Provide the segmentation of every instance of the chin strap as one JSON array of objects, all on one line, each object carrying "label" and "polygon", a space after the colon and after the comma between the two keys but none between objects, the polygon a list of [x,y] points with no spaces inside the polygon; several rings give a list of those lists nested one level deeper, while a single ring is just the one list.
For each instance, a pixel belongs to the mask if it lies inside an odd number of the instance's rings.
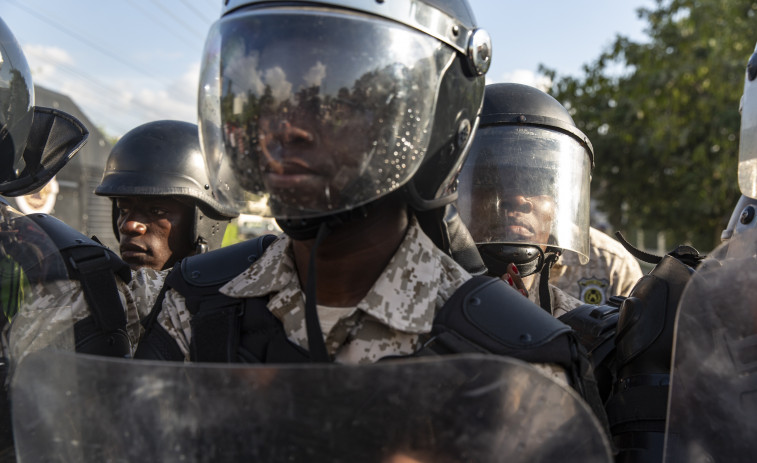
[{"label": "chin strap", "polygon": [[551,315],[554,315],[549,288],[549,277],[551,269],[558,259],[561,253],[560,251],[553,248],[548,248],[544,258],[544,263],[540,271],[539,290],[539,301],[542,308]]},{"label": "chin strap", "polygon": [[308,339],[308,350],[310,354],[311,361],[320,363],[329,362],[330,358],[326,348],[320,323],[317,312],[316,289],[316,259],[317,251],[321,243],[331,232],[331,228],[327,222],[324,221],[319,224],[315,242],[310,251],[310,255],[308,267],[308,276],[305,293],[306,297],[305,310],[306,328]]}]

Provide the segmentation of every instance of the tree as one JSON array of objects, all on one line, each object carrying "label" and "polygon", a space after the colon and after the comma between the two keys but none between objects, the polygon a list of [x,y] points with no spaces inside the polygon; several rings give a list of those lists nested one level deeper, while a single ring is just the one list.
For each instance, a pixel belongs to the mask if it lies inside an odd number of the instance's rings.
[{"label": "tree", "polygon": [[746,63],[754,47],[757,3],[751,0],[658,0],[655,9],[638,9],[639,17],[648,21],[648,43],[637,43],[618,35],[614,42],[594,63],[584,66],[582,77],[557,77],[556,72],[542,66],[540,71],[552,79],[551,93],[569,109],[577,125],[591,139],[595,150],[596,166],[593,173],[592,194],[600,211],[606,213],[613,228],[628,233],[636,230],[663,231],[672,243],[688,242],[704,252],[717,245],[739,195],[736,177],[738,153],[739,101],[742,93]]}]

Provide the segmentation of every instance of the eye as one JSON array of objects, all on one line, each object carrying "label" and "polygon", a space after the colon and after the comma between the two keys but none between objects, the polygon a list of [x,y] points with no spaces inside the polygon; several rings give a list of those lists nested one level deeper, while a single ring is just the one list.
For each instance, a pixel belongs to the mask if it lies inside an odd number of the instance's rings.
[{"label": "eye", "polygon": [[165,209],[158,207],[153,207],[149,210],[151,214],[157,216],[162,216],[166,215],[168,211]]}]

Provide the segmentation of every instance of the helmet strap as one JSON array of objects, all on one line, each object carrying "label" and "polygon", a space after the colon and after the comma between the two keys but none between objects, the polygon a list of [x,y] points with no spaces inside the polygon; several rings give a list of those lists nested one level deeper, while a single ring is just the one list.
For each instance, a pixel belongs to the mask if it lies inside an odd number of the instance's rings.
[{"label": "helmet strap", "polygon": [[331,229],[327,221],[322,221],[318,226],[315,242],[310,250],[310,254],[308,268],[308,277],[305,290],[305,310],[306,328],[308,340],[308,350],[310,354],[311,362],[327,363],[330,359],[325,343],[317,311],[316,290],[317,286],[316,269],[316,257],[318,248],[324,239],[331,233]]},{"label": "helmet strap", "polygon": [[544,254],[544,264],[541,269],[539,284],[539,298],[540,306],[551,315],[554,315],[549,288],[549,280],[550,270],[561,254],[561,250],[557,248],[553,248],[549,247]]}]

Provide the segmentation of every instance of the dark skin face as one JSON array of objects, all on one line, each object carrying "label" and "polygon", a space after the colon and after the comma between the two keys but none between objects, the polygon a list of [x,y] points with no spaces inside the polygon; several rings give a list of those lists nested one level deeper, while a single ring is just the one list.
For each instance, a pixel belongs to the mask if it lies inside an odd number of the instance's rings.
[{"label": "dark skin face", "polygon": [[146,267],[158,270],[170,268],[179,260],[194,252],[192,229],[194,215],[194,206],[171,197],[141,196],[116,198],[116,206],[119,212],[117,224],[120,235],[120,252],[123,259],[132,269]]},{"label": "dark skin face", "polygon": [[518,195],[513,195],[503,199],[500,206],[506,209],[507,213],[504,225],[507,239],[512,241],[542,243],[548,242],[555,211],[554,199],[547,195],[528,196]]},{"label": "dark skin face", "polygon": [[343,191],[359,177],[368,158],[366,139],[370,140],[369,130],[371,118],[360,112],[353,112],[349,105],[343,104],[329,109],[326,115],[317,115],[305,110],[297,111],[285,117],[261,117],[258,134],[261,168],[266,191],[285,204],[296,204],[309,209],[327,210],[326,205],[339,207],[351,199],[342,196]]}]

